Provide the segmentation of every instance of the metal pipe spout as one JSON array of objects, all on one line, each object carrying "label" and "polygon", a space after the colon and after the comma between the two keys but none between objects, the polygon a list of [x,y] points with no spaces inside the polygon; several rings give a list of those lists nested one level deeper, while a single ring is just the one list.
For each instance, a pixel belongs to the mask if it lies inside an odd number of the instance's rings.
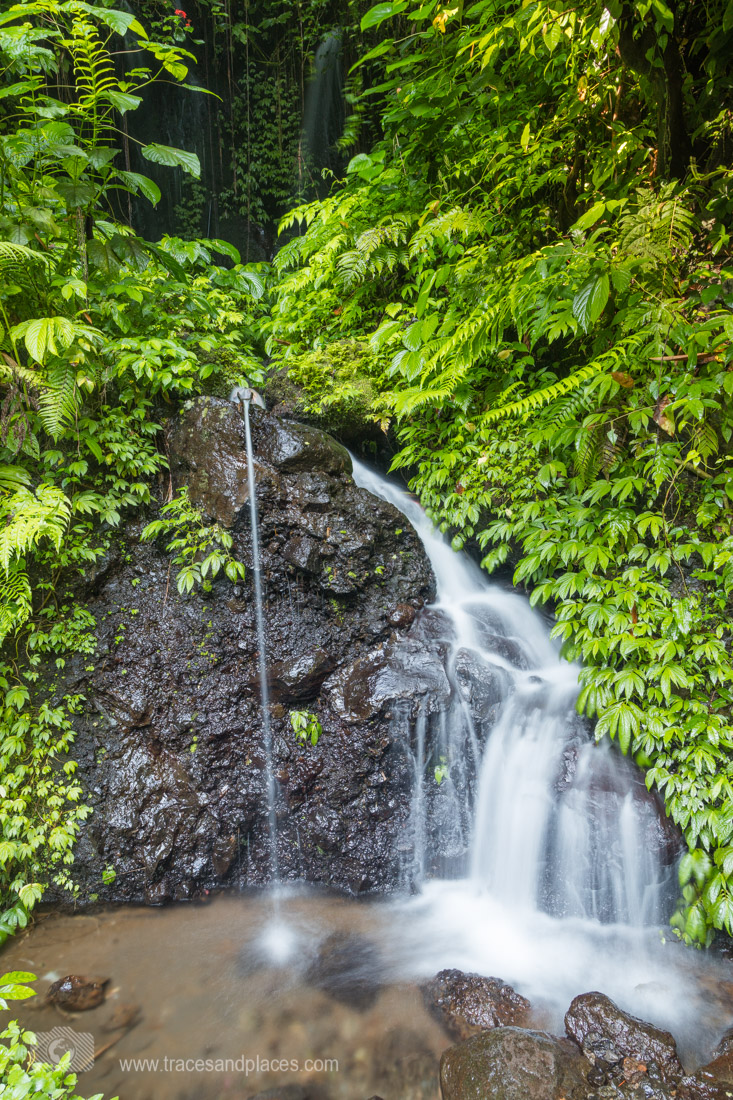
[{"label": "metal pipe spout", "polygon": [[229,401],[235,405],[254,404],[264,410],[266,409],[265,401],[261,394],[253,388],[242,386],[236,386],[231,391],[229,397]]}]

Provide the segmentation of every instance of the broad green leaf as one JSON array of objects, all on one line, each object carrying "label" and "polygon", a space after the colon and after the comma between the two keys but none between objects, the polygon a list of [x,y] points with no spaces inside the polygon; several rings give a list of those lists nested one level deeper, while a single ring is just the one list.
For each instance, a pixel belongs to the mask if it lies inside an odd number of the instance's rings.
[{"label": "broad green leaf", "polygon": [[582,328],[586,331],[598,320],[606,305],[610,294],[610,283],[608,274],[604,273],[599,276],[592,276],[580,288],[573,301],[573,313],[579,322]]},{"label": "broad green leaf", "polygon": [[141,151],[144,158],[151,162],[172,167],[180,167],[186,172],[196,178],[200,178],[200,161],[196,154],[184,150],[155,143],[144,146]]},{"label": "broad green leaf", "polygon": [[408,6],[408,0],[394,0],[394,2],[388,3],[380,3],[371,8],[361,19],[360,27],[362,31],[378,26],[387,19],[405,10]]},{"label": "broad green leaf", "polygon": [[544,42],[551,54],[560,42],[563,36],[563,32],[556,18],[545,28],[543,28],[543,36]]},{"label": "broad green leaf", "polygon": [[366,62],[382,56],[390,50],[394,44],[394,38],[387,38],[381,42],[358,60],[351,68],[350,72],[353,72]]},{"label": "broad green leaf", "polygon": [[574,224],[573,228],[585,230],[591,227],[599,220],[606,210],[606,204],[603,202],[595,202]]},{"label": "broad green leaf", "polygon": [[139,192],[145,196],[153,205],[157,205],[161,197],[161,192],[157,184],[148,177],[138,173],[125,171],[118,171],[117,176],[121,181],[135,193]]},{"label": "broad green leaf", "polygon": [[206,243],[215,251],[226,256],[236,264],[240,263],[241,259],[240,254],[236,247],[229,242],[219,239],[213,239],[207,238]]},{"label": "broad green leaf", "polygon": [[81,180],[71,180],[56,182],[56,189],[69,209],[73,210],[82,208],[88,205],[94,200],[96,193],[94,186],[89,182]]},{"label": "broad green leaf", "polygon": [[128,110],[135,110],[142,102],[142,98],[138,96],[125,93],[115,90],[107,90],[104,95],[121,114],[125,114]]}]

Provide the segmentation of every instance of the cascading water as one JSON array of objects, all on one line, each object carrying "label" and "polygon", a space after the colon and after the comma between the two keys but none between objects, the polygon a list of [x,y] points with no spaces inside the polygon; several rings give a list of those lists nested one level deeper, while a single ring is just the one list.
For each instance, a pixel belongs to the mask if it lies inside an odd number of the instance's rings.
[{"label": "cascading water", "polygon": [[259,531],[253,451],[251,436],[250,413],[252,391],[241,391],[241,401],[244,417],[252,548],[256,625],[258,645],[258,664],[262,718],[263,744],[265,766],[270,872],[270,884],[275,885],[278,879],[276,792],[273,762],[272,737],[263,606],[263,594],[259,540]]},{"label": "cascading water", "polygon": [[[444,756],[448,773],[477,761],[477,772],[459,783],[471,834],[466,869],[474,886],[504,903],[553,914],[643,926],[664,918],[663,904],[670,872],[648,841],[655,822],[651,805],[634,797],[632,767],[609,746],[597,746],[580,735],[574,707],[578,689],[578,668],[563,661],[549,640],[546,627],[524,600],[489,583],[470,559],[455,553],[432,527],[417,502],[355,460],[354,477],[358,485],[392,503],[412,522],[429,556],[437,580],[437,605],[448,627],[449,666],[458,702],[442,719],[444,729],[436,728],[437,757]],[[425,849],[435,832],[425,788],[427,760],[425,717],[419,716],[413,736],[416,777],[412,799],[413,869],[425,869]],[[469,669],[497,698],[494,722],[480,733],[486,747],[477,744],[476,724],[467,706],[461,704],[460,668]],[[447,800],[436,795],[435,806]]]},{"label": "cascading water", "polygon": [[340,176],[344,166],[343,159],[338,152],[336,144],[343,131],[345,113],[344,108],[342,64],[342,36],[340,31],[334,30],[326,35],[316,50],[313,63],[313,73],[307,89],[304,108],[301,145],[317,192],[324,189],[322,174],[324,168]]},{"label": "cascading water", "polygon": [[406,975],[429,975],[446,966],[496,975],[515,984],[557,1024],[571,997],[588,989],[601,988],[625,1007],[672,1027],[681,1024],[682,979],[659,940],[657,927],[666,923],[674,898],[675,842],[666,835],[659,808],[646,792],[637,769],[610,745],[594,745],[586,723],[575,713],[579,668],[564,662],[550,640],[547,625],[522,597],[493,585],[465,554],[456,554],[432,526],[415,500],[356,460],[353,471],[356,484],[392,504],[411,522],[423,543],[436,577],[437,600],[422,616],[429,637],[443,647],[453,700],[444,712],[410,719],[397,710],[393,717],[395,736],[408,745],[414,764],[407,865],[414,895],[393,905],[391,924],[395,968]]}]

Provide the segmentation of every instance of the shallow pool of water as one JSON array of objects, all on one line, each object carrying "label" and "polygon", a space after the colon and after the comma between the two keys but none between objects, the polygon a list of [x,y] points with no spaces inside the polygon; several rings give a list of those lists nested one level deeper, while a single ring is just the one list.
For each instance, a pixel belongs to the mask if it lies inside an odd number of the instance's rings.
[{"label": "shallow pool of water", "polygon": [[108,979],[104,1004],[76,1015],[30,1001],[18,1007],[20,1019],[41,1034],[60,1026],[93,1035],[96,1058],[93,1068],[80,1075],[80,1092],[136,1100],[245,1100],[275,1087],[306,1085],[310,1100],[439,1100],[438,1062],[450,1040],[423,1005],[418,983],[448,966],[501,977],[532,999],[535,1025],[562,1032],[562,1016],[574,994],[600,988],[627,1009],[672,1029],[690,1066],[701,1059],[733,1019],[733,970],[728,962],[686,950],[653,934],[503,910],[468,883],[433,883],[419,896],[397,902],[358,902],[296,889],[283,892],[277,902],[269,895],[218,896],[203,904],[161,909],[119,908],[88,915],[42,917],[31,931],[9,943],[2,955],[2,970],[25,969],[38,974],[41,995],[54,980],[69,974]]}]

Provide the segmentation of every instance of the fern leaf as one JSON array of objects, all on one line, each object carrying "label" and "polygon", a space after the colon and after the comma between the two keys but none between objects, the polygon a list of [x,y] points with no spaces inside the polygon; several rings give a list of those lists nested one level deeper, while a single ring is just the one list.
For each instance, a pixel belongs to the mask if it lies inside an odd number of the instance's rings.
[{"label": "fern leaf", "polygon": [[576,475],[579,479],[584,489],[593,482],[602,464],[602,458],[600,444],[601,433],[597,424],[589,427],[583,427],[576,437],[576,456],[575,463]]},{"label": "fern leaf", "polygon": [[48,388],[41,393],[39,399],[39,414],[45,430],[54,440],[58,439],[65,426],[73,420],[77,412],[76,391],[76,371],[70,363],[61,363],[48,370],[47,377]]}]

